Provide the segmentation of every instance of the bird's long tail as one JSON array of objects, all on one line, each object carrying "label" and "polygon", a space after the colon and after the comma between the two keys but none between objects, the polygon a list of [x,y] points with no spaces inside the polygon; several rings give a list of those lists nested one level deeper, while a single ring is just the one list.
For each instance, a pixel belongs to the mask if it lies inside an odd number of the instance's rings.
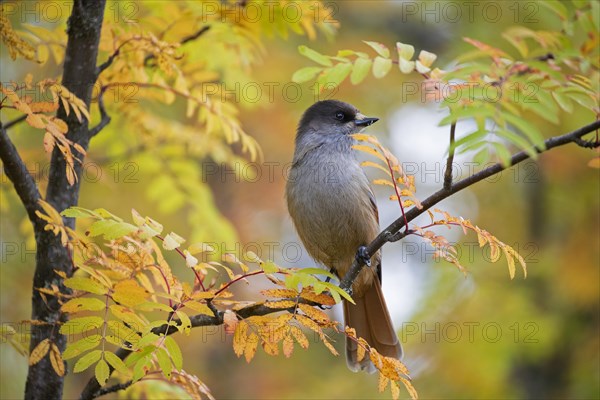
[{"label": "bird's long tail", "polygon": [[[401,359],[402,355],[402,348],[394,329],[382,292],[379,281],[375,279],[370,287],[364,294],[364,296],[354,298],[356,305],[344,301],[344,316],[345,324],[355,329],[357,336],[363,338],[382,355]],[[367,354],[362,361],[358,361],[357,354],[358,344],[352,340],[347,338],[346,341],[346,356],[348,367],[355,372],[362,370],[372,373],[376,370]]]}]

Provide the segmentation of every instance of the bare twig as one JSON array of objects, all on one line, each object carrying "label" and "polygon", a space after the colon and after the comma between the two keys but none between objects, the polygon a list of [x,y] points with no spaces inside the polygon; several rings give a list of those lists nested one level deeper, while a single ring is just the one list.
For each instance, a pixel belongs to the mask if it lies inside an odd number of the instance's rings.
[{"label": "bare twig", "polygon": [[104,103],[103,96],[105,91],[101,90],[98,96],[98,105],[101,116],[100,122],[94,127],[90,129],[90,137],[94,137],[96,135],[106,126],[110,123],[111,117],[107,114]]},{"label": "bare twig", "polygon": [[27,118],[27,116],[26,114],[19,117],[12,121],[10,121],[4,125],[4,129],[7,130],[11,128],[13,126],[23,121]]},{"label": "bare twig", "polygon": [[446,190],[450,190],[452,185],[452,171],[454,155],[455,149],[454,150],[455,137],[456,121],[451,126],[450,133],[450,137],[449,154],[447,160],[445,173],[444,178],[443,188]]},{"label": "bare twig", "polygon": [[[456,183],[449,189],[442,188],[421,202],[422,207],[421,209],[414,207],[408,211],[405,215],[397,219],[380,233],[366,248],[367,254],[375,254],[385,243],[389,242],[390,237],[397,239],[400,231],[405,224],[405,218],[410,222],[437,203],[450,196],[478,182],[496,174],[531,157],[524,150],[513,155],[508,166],[497,163]],[[600,119],[574,131],[560,136],[556,136],[546,140],[544,150],[535,148],[538,154],[556,147],[571,143],[576,143],[581,140],[582,136],[595,130],[600,129]],[[354,281],[364,265],[362,261],[355,259],[352,265],[340,282],[340,287],[344,290],[349,291]],[[595,143],[595,147],[600,146],[600,143]],[[402,237],[406,236],[406,231]]]},{"label": "bare twig", "polygon": [[108,387],[102,388],[100,388],[97,392],[95,397],[99,397],[107,394],[116,392],[127,388],[133,384],[133,380],[129,380],[129,381],[122,383],[116,384]]}]

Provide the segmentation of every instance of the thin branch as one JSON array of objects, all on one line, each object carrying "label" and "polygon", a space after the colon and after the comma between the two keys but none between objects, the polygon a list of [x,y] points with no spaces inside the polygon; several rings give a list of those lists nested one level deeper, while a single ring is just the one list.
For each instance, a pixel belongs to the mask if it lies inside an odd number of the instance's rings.
[{"label": "thin branch", "polygon": [[451,126],[450,133],[450,137],[449,154],[447,160],[445,173],[443,187],[446,190],[450,190],[452,186],[452,171],[454,156],[455,148],[454,150],[455,137],[456,121]]},{"label": "thin branch", "polygon": [[4,129],[7,130],[11,128],[13,126],[23,121],[27,118],[27,114],[25,114],[21,116],[12,121],[9,122],[4,125]]},{"label": "thin branch", "polygon": [[100,122],[94,127],[90,129],[90,138],[96,135],[106,126],[110,123],[111,117],[107,113],[105,107],[103,98],[104,90],[101,90],[98,96],[98,105],[101,116]]},{"label": "thin branch", "polygon": [[180,42],[181,44],[182,45],[198,38],[205,33],[212,27],[208,25],[203,27],[193,34],[190,35],[186,37]]},{"label": "thin branch", "polygon": [[136,36],[131,38],[130,38],[121,43],[113,53],[109,57],[106,61],[97,67],[96,72],[96,76],[98,76],[113,63],[113,62],[120,54],[121,49],[127,44],[132,41],[140,38]]},{"label": "thin branch", "polygon": [[[414,207],[407,212],[404,216],[397,219],[380,233],[366,248],[367,254],[375,254],[385,243],[390,241],[390,237],[397,238],[398,233],[405,223],[405,218],[410,222],[437,203],[454,194],[476,183],[496,174],[531,157],[524,150],[513,155],[508,166],[497,163],[452,185],[450,189],[443,188],[430,196],[421,202],[422,208],[420,209]],[[600,129],[600,119],[574,131],[560,136],[556,136],[546,140],[544,150],[535,148],[538,153],[542,153],[551,149],[557,147],[570,143],[577,143],[582,136],[595,130]],[[346,274],[340,282],[340,288],[349,292],[352,284],[365,264],[356,258]],[[600,147],[600,142],[594,142],[593,147]]]},{"label": "thin branch", "polygon": [[[208,25],[203,27],[196,32],[192,34],[187,36],[181,40],[180,44],[183,45],[191,41],[195,40],[201,36],[209,30],[210,30],[211,26]],[[154,56],[156,55],[150,54],[145,57],[144,61],[144,65],[147,66],[149,61],[156,57]]]},{"label": "thin branch", "polygon": [[35,227],[41,222],[34,212],[38,209],[38,201],[41,197],[36,183],[33,177],[27,169],[17,150],[8,135],[5,127],[0,122],[0,159],[2,160],[7,177],[11,180],[19,197],[27,212],[29,218]]},{"label": "thin branch", "polygon": [[129,380],[129,381],[122,383],[116,384],[108,387],[102,388],[100,388],[97,392],[95,397],[99,397],[107,394],[116,392],[127,388],[133,384],[133,380]]}]

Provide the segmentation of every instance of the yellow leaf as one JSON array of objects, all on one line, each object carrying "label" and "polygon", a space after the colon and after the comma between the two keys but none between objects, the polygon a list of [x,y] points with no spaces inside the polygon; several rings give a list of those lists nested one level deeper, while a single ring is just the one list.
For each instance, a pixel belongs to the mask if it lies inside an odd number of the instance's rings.
[{"label": "yellow leaf", "polygon": [[366,350],[370,347],[366,341],[366,340],[361,337],[357,340],[359,341],[357,349],[357,361],[359,362],[363,360],[366,354]]},{"label": "yellow leaf", "polygon": [[296,341],[303,349],[307,349],[309,347],[309,343],[308,339],[302,330],[296,326],[290,326],[290,331]]},{"label": "yellow leaf", "polygon": [[287,358],[288,358],[292,355],[294,348],[294,341],[291,335],[287,335],[284,339],[282,344],[283,348],[283,352],[286,357]]},{"label": "yellow leaf", "polygon": [[243,354],[247,343],[247,334],[248,326],[247,322],[242,320],[238,324],[235,330],[233,338],[233,349],[235,354],[239,357]]},{"label": "yellow leaf", "polygon": [[28,114],[26,118],[26,122],[31,126],[35,128],[42,129],[46,128],[46,124],[39,115],[35,114]]},{"label": "yellow leaf", "polygon": [[96,365],[95,370],[95,376],[100,386],[104,386],[110,375],[110,370],[108,364],[105,360],[101,359]]},{"label": "yellow leaf", "polygon": [[264,305],[270,308],[280,309],[284,309],[293,308],[296,304],[296,302],[291,300],[281,300],[279,301],[268,301],[264,303]]},{"label": "yellow leaf", "polygon": [[385,374],[381,373],[379,375],[378,386],[378,390],[380,393],[385,391],[389,383],[390,379],[383,375]]},{"label": "yellow leaf", "polygon": [[353,149],[361,151],[374,156],[378,158],[382,161],[387,164],[387,160],[381,154],[371,147],[364,145],[353,145],[352,147]]},{"label": "yellow leaf", "polygon": [[309,317],[319,323],[322,324],[326,322],[330,321],[328,316],[324,312],[306,304],[299,304],[298,307]]},{"label": "yellow leaf", "polygon": [[249,363],[252,359],[256,353],[257,347],[258,347],[258,343],[260,339],[256,333],[252,332],[248,337],[246,343],[246,345],[244,349],[244,355],[247,362]]},{"label": "yellow leaf", "polygon": [[307,288],[303,288],[302,292],[300,293],[300,297],[305,299],[311,301],[324,305],[331,306],[335,305],[335,299],[329,295],[324,293],[316,294],[311,290]]},{"label": "yellow leaf", "polygon": [[261,292],[264,296],[276,298],[290,298],[297,297],[299,293],[295,290],[291,289],[268,289],[266,290],[262,290]]},{"label": "yellow leaf", "polygon": [[86,292],[97,294],[105,294],[108,292],[108,288],[104,286],[99,282],[89,278],[77,277],[66,279],[64,281],[64,285],[69,288]]},{"label": "yellow leaf", "polygon": [[186,313],[181,310],[177,310],[176,313],[179,318],[181,322],[181,323],[177,328],[181,331],[187,335],[189,335],[192,327],[192,325],[191,321],[189,317]]},{"label": "yellow leaf", "polygon": [[49,355],[52,367],[58,376],[64,376],[65,372],[65,368],[63,359],[62,359],[60,351],[56,345],[56,344],[52,343]]},{"label": "yellow leaf", "polygon": [[512,256],[506,248],[503,248],[505,256],[506,256],[507,260],[510,278],[511,280],[515,278],[516,269],[514,260]]},{"label": "yellow leaf", "polygon": [[38,363],[47,354],[51,344],[50,339],[46,338],[39,343],[37,345],[31,352],[29,359],[29,365],[34,365]]},{"label": "yellow leaf", "polygon": [[98,311],[106,308],[106,303],[96,298],[73,298],[61,306],[61,311],[68,313],[74,313],[82,311]]},{"label": "yellow leaf", "polygon": [[128,307],[134,307],[143,303],[150,297],[150,293],[145,289],[139,285],[137,281],[133,279],[129,279],[118,282],[114,287],[112,297],[114,301]]},{"label": "yellow leaf", "polygon": [[399,381],[402,382],[411,397],[411,399],[416,400],[418,399],[418,394],[416,390],[412,384],[408,379],[401,377],[399,377]]},{"label": "yellow leaf", "polygon": [[369,161],[365,161],[361,163],[361,166],[367,167],[373,167],[378,169],[382,171],[391,177],[391,175],[388,168],[385,167],[379,164]]}]

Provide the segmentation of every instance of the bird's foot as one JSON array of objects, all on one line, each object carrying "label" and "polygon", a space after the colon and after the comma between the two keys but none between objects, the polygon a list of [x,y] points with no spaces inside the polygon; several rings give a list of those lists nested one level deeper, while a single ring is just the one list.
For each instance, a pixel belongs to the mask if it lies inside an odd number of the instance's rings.
[{"label": "bird's foot", "polygon": [[368,267],[371,267],[371,257],[367,250],[367,246],[360,246],[356,254],[356,260],[362,263]]}]

